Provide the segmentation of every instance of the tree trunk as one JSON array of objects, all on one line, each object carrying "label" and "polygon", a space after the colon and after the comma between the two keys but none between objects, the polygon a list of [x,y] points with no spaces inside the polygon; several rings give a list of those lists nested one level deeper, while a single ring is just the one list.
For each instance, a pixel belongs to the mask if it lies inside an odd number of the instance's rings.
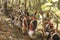
[{"label": "tree trunk", "polygon": [[8,16],[7,5],[7,0],[5,0],[4,7],[5,11],[5,15]]},{"label": "tree trunk", "polygon": [[19,7],[21,3],[21,0],[19,0]]},{"label": "tree trunk", "polygon": [[58,2],[58,7],[60,10],[60,0]]},{"label": "tree trunk", "polygon": [[27,1],[28,0],[25,0],[25,10],[26,12]]},{"label": "tree trunk", "polygon": [[57,24],[56,29],[58,32],[58,21],[57,19]]}]

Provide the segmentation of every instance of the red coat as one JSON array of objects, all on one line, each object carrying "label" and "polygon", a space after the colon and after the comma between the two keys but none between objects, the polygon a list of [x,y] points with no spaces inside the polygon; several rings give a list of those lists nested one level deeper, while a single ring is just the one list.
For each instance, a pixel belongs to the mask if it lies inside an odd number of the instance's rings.
[{"label": "red coat", "polygon": [[33,31],[34,29],[33,30],[33,25],[31,21],[29,28],[29,29]]}]

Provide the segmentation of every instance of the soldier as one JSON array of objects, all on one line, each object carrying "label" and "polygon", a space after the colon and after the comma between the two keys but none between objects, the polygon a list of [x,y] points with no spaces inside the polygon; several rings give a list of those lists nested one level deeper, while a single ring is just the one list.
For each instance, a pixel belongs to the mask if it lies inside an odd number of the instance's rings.
[{"label": "soldier", "polygon": [[35,30],[37,26],[37,21],[35,16],[31,16],[32,19],[30,23],[28,35],[32,38],[33,38],[33,35]]},{"label": "soldier", "polygon": [[53,24],[49,22],[51,21],[49,20],[51,19],[47,18],[43,21],[45,21],[44,25],[45,27],[45,32],[47,36],[47,40],[49,40],[51,36],[50,33],[50,32],[53,28]]},{"label": "soldier", "polygon": [[53,29],[52,31],[51,29],[51,36],[50,40],[60,40],[60,38],[57,32],[55,32],[57,31]]},{"label": "soldier", "polygon": [[22,21],[22,30],[23,34],[26,34],[28,30],[28,25],[27,20],[27,16],[24,16],[24,19]]}]

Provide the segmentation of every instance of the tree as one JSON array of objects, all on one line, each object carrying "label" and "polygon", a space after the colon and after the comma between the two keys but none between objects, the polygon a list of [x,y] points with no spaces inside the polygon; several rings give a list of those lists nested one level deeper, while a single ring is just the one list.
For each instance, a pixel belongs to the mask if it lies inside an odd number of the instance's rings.
[{"label": "tree", "polygon": [[7,17],[9,14],[7,8],[7,0],[5,0],[4,4],[5,14]]}]

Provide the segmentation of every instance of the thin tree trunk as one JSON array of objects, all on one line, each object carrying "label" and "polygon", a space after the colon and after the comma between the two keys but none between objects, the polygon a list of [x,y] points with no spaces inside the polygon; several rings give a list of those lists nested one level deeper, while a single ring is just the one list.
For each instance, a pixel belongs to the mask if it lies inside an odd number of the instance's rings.
[{"label": "thin tree trunk", "polygon": [[57,19],[57,24],[56,29],[58,32],[58,21]]},{"label": "thin tree trunk", "polygon": [[60,0],[58,2],[58,7],[60,10]]},{"label": "thin tree trunk", "polygon": [[25,0],[25,10],[26,12],[27,1],[28,0]]},{"label": "thin tree trunk", "polygon": [[29,7],[31,11],[31,1],[29,1]]},{"label": "thin tree trunk", "polygon": [[21,0],[19,0],[19,5],[20,7]]},{"label": "thin tree trunk", "polygon": [[5,10],[5,15],[8,16],[7,5],[7,0],[5,0],[4,6]]}]

